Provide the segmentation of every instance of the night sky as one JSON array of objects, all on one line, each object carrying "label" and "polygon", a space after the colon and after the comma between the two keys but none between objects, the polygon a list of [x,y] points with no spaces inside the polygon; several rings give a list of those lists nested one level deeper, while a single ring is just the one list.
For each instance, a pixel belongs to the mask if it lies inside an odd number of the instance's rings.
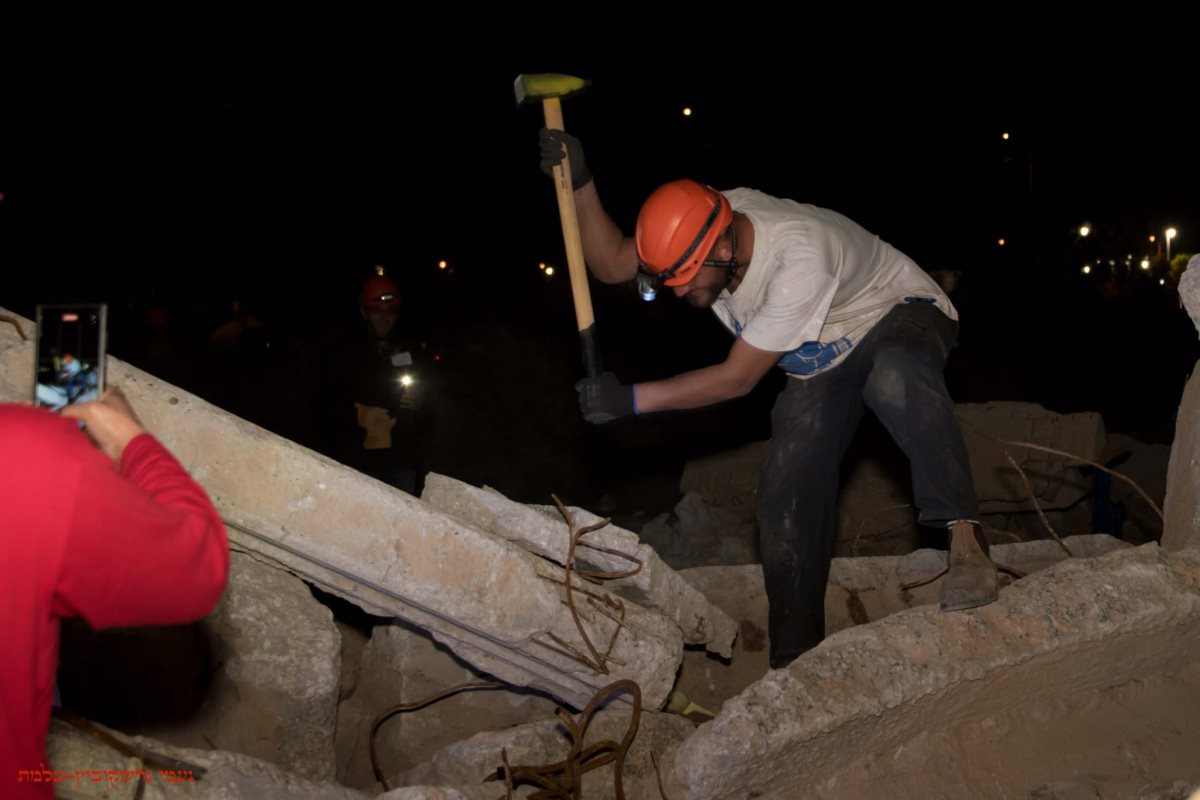
[{"label": "night sky", "polygon": [[[464,389],[448,415],[461,440],[447,448],[443,471],[540,502],[553,490],[587,502],[650,469],[669,475],[683,457],[767,436],[766,419],[777,377],[745,400],[712,409],[591,429],[578,419],[571,384],[581,372],[554,192],[537,165],[538,106],[516,108],[511,83],[520,72],[562,71],[592,79],[589,91],[564,103],[566,129],[581,137],[603,199],[617,222],[630,231],[641,199],[662,181],[689,176],[720,187],[749,186],[846,213],[930,269],[962,271],[953,299],[962,314],[961,344],[946,372],[957,400],[1026,399],[1060,411],[1101,410],[1109,429],[1166,442],[1183,382],[1199,354],[1195,330],[1174,298],[1163,254],[1146,237],[1174,225],[1173,253],[1200,251],[1200,157],[1189,117],[1194,75],[1175,48],[1049,36],[985,45],[969,34],[933,43],[880,35],[867,42],[834,28],[805,47],[764,46],[756,59],[736,37],[722,48],[719,23],[687,59],[637,40],[618,47],[547,45],[533,34],[481,47],[450,35],[448,26],[406,31],[402,42],[383,34],[322,38],[311,18],[303,34],[260,27],[246,37],[155,38],[152,46],[49,50],[29,63],[31,79],[6,87],[0,190],[0,304],[31,317],[36,302],[102,299],[112,307],[112,352],[302,442],[303,413],[283,410],[304,386],[282,389],[243,371],[233,386],[203,353],[207,335],[238,298],[266,321],[281,350],[299,351],[326,329],[356,327],[355,294],[373,265],[382,263],[401,284],[410,316],[446,354],[442,363]],[[711,316],[668,298],[642,305],[627,288],[592,285],[605,361],[625,381],[651,379],[721,359],[730,341]],[[152,310],[175,345],[168,367],[143,351]],[[1125,255],[1154,259],[1154,277],[1121,270]],[[536,269],[539,260],[561,267],[551,280]],[[512,465],[515,436],[528,463]],[[1076,232],[1085,221],[1096,231],[1085,241]]]}]

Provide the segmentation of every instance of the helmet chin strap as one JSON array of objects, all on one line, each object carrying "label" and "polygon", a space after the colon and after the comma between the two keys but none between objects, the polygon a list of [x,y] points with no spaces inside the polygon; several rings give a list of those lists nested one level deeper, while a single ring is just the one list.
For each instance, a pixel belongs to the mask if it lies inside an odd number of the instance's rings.
[{"label": "helmet chin strap", "polygon": [[703,266],[723,267],[729,270],[731,280],[739,267],[737,255],[738,242],[736,224],[736,218],[730,225],[732,249],[731,258],[725,261],[707,260],[703,262]]}]

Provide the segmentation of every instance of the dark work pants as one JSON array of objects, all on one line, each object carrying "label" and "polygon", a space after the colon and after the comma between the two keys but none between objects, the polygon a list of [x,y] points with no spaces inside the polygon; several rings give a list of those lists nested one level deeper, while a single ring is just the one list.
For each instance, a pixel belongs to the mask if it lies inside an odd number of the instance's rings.
[{"label": "dark work pants", "polygon": [[876,324],[840,365],[807,380],[789,379],[772,412],[772,437],[759,479],[757,505],[761,556],[768,599],[772,667],[780,668],[824,639],[824,600],[833,548],[840,464],[867,407],[874,412],[911,462],[914,501],[922,524],[943,525],[956,519],[977,519],[977,503],[964,444],[944,382],[943,367],[957,334],[957,324],[930,303],[898,304]]}]

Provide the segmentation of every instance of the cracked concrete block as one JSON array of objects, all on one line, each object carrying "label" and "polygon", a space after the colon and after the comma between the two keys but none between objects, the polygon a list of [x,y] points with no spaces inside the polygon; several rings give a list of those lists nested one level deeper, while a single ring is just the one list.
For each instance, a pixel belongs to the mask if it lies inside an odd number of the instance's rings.
[{"label": "cracked concrete block", "polygon": [[[702,707],[718,713],[723,704],[766,674],[769,668],[768,604],[760,564],[727,567],[701,567],[682,570],[682,575],[739,623],[740,632],[731,660],[720,660],[692,650],[686,651],[676,687]],[[833,558],[825,602],[827,635],[921,605],[937,604],[941,579],[905,591],[900,585],[934,577],[946,567],[946,551],[923,549],[904,556]],[[1067,558],[1055,542],[1047,540],[993,546],[992,553],[1000,563],[1031,573],[1051,566]],[[1126,548],[1130,545],[1106,535],[1069,536],[1064,541],[1077,557],[1090,557]]]},{"label": "cracked concrete block", "polygon": [[[996,604],[946,615],[934,607],[917,608],[839,632],[783,670],[772,671],[724,706],[720,715],[679,746],[667,795],[681,798],[794,797],[798,785],[812,798],[886,796],[894,798],[1021,796],[1066,770],[1117,770],[1106,779],[1116,787],[1126,780],[1200,779],[1194,746],[1200,727],[1196,698],[1200,677],[1200,550],[1168,553],[1152,544],[1095,557],[1066,560],[1003,590]],[[1104,747],[1080,746],[1078,739],[1095,726],[1102,719]],[[1112,727],[1112,697],[1120,697],[1122,726]],[[1136,763],[1112,763],[1124,746]],[[1013,753],[1024,757],[1022,770],[1013,769]]]},{"label": "cracked concrete block", "polygon": [[[576,562],[583,568],[608,573],[625,572],[635,567],[636,563],[604,550],[628,554],[642,562],[638,574],[603,582],[607,589],[642,606],[659,612],[678,624],[685,644],[704,644],[713,651],[728,657],[735,632],[732,621],[697,592],[633,533],[610,524],[581,537],[575,553]],[[557,508],[552,506],[528,506],[509,500],[495,490],[475,487],[449,477],[432,473],[427,476],[421,500],[469,524],[523,546],[543,557],[561,565],[565,564],[570,535],[569,528]],[[583,509],[567,508],[577,526],[584,527],[599,523],[602,518]]]}]

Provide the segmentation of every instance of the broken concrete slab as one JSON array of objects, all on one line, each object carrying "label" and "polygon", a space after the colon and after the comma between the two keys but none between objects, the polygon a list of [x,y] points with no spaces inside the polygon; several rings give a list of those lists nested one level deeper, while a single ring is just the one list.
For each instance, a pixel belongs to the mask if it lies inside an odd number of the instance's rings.
[{"label": "broken concrete slab", "polygon": [[[677,628],[673,635],[625,602],[635,620],[620,626],[599,614],[589,614],[592,641],[607,643],[617,628],[609,674],[603,674],[575,658],[568,648],[584,649],[561,587],[544,573],[543,560],[506,541],[463,524],[408,495],[237,418],[110,355],[107,379],[124,390],[143,422],[205,487],[229,528],[232,543],[380,616],[401,617],[427,630],[479,668],[513,684],[538,688],[577,708],[586,704],[598,689],[621,677],[639,682],[647,707],[659,708],[668,695],[683,647]],[[0,330],[0,400],[19,401],[31,395],[33,343],[19,339],[9,325]]]},{"label": "broken concrete slab", "polygon": [[334,736],[340,677],[341,641],[330,610],[315,599],[305,583],[290,573],[262,563],[244,553],[232,551],[229,584],[216,609],[205,620],[220,667],[198,724],[208,724],[210,747],[247,754],[276,764],[286,771],[317,781],[331,781],[335,774]]},{"label": "broken concrete slab", "polygon": [[[1176,432],[1169,461],[1166,493],[1163,510],[1165,518],[1161,545],[1172,550],[1190,546],[1200,546],[1200,436],[1200,369],[1194,369],[1185,386],[1176,422]],[[1200,266],[1195,271],[1200,281]]]},{"label": "broken concrete slab", "polygon": [[[559,762],[567,757],[572,742],[563,724],[554,718],[499,731],[482,733],[442,749],[429,760],[399,778],[402,783],[413,786],[471,787],[492,776],[503,763],[501,751],[506,751],[509,763],[514,766],[541,766]],[[658,796],[658,778],[650,754],[660,761],[696,730],[694,724],[679,715],[643,712],[640,716],[636,735],[626,755],[622,778],[625,797],[649,798]],[[584,747],[602,741],[621,742],[630,726],[630,714],[624,710],[603,710],[594,715],[584,737]],[[581,796],[601,800],[614,797],[614,764],[608,764],[584,774]],[[492,783],[493,787],[503,788],[503,783]]]},{"label": "broken concrete slab", "polygon": [[[660,613],[678,626],[686,644],[703,645],[708,651],[728,658],[736,632],[735,624],[724,613],[690,585],[647,544],[643,543],[636,549],[636,557],[642,561],[642,568],[636,575],[605,582],[605,586],[620,596],[628,598]],[[568,510],[575,522],[586,527],[601,523],[603,518],[583,508],[569,506]],[[602,552],[589,548],[585,563],[594,563],[599,569],[619,569],[620,558],[605,559]],[[552,520],[561,518],[560,512],[554,506],[533,506]],[[601,536],[594,543],[604,547],[610,547]],[[613,529],[637,539],[637,535],[620,528]],[[611,524],[595,533],[613,528]]]},{"label": "broken concrete slab", "polygon": [[[170,759],[172,763],[143,763],[141,759],[124,757],[102,741],[56,719],[51,722],[46,748],[52,768],[71,776],[57,786],[70,792],[60,796],[106,798],[110,800],[161,800],[184,797],[206,800],[238,800],[243,797],[258,800],[361,800],[369,796],[335,784],[313,782],[285,771],[275,765],[240,753],[176,747],[144,737],[129,737],[106,728],[100,728],[113,738],[136,750],[152,752]],[[139,790],[139,778],[145,782]]]},{"label": "broken concrete slab", "polygon": [[[637,563],[604,550],[627,554],[642,564],[636,575],[603,581],[605,588],[646,608],[657,611],[677,623],[685,644],[704,644],[711,651],[728,657],[735,633],[733,622],[686,582],[634,533],[609,524],[582,537],[575,551],[575,559],[580,568],[607,573],[625,572],[636,567]],[[552,506],[527,506],[510,500],[494,490],[475,487],[447,476],[429,473],[421,499],[434,507],[475,527],[519,544],[532,552],[561,565],[565,564],[571,532],[558,509]],[[583,509],[570,507],[568,511],[578,528],[599,524],[602,518]]]},{"label": "broken concrete slab", "polygon": [[[567,594],[562,567],[520,551],[530,560],[538,578],[555,587],[564,610],[556,628],[546,632],[547,641],[539,642],[561,659],[562,671],[573,669],[604,685],[635,673],[641,677],[636,679],[642,691],[642,702],[651,710],[661,708],[670,692],[682,655],[682,633],[674,621],[609,592],[605,587],[571,577],[572,591]],[[486,667],[490,660],[481,653],[469,659],[472,644],[451,649],[480,669],[496,674]],[[579,625],[585,629],[596,653],[591,653],[579,633],[568,605],[573,602]],[[592,665],[598,656],[603,665],[603,672]],[[436,630],[433,637],[443,640]],[[542,688],[532,683],[531,688]]]},{"label": "broken concrete slab", "polygon": [[[1123,747],[1138,755],[1132,768],[1146,781],[1162,779],[1161,770],[1176,770],[1168,779],[1200,779],[1194,748],[1200,720],[1187,702],[1200,682],[1200,550],[1168,553],[1152,544],[1091,558],[1069,559],[1002,591],[996,604],[948,615],[931,606],[913,609],[835,634],[786,669],[771,672],[725,706],[720,715],[681,745],[670,771],[669,796],[683,798],[792,797],[797,785],[816,798],[860,796],[929,797],[932,785],[945,797],[1020,796],[1068,771],[1106,768]],[[1133,687],[1153,695],[1157,675],[1181,682],[1163,708],[1171,717],[1103,731],[1108,748],[1080,748],[1072,741],[1073,699],[1086,697],[1091,711],[1103,706],[1102,695]],[[1035,765],[1019,771],[1004,762],[1000,745],[1017,750],[1033,740],[1049,749]],[[1178,745],[1191,761],[1164,757]],[[1152,735],[1155,746],[1141,744]]]}]

